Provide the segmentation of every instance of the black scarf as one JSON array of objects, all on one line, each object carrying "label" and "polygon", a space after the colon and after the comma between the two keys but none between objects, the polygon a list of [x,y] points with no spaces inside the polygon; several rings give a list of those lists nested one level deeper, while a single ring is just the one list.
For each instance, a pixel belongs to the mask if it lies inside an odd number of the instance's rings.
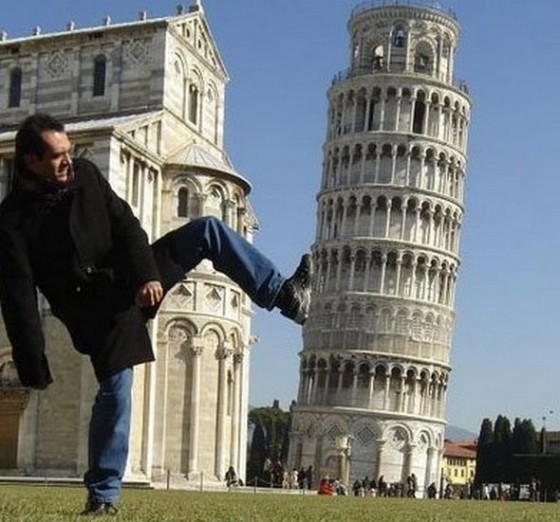
[{"label": "black scarf", "polygon": [[40,177],[26,170],[21,172],[15,177],[13,190],[22,192],[27,197],[31,199],[36,210],[40,216],[44,216],[48,214],[61,202],[72,196],[76,188],[75,177],[73,171],[70,171],[68,182],[63,183]]}]

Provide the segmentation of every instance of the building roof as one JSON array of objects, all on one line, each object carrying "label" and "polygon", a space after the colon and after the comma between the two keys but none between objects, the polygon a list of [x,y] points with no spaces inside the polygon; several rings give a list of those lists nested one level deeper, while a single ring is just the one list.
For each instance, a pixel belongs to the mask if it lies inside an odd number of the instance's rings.
[{"label": "building roof", "polygon": [[229,158],[224,154],[219,157],[213,154],[208,150],[199,145],[194,140],[166,158],[166,162],[170,164],[175,164],[186,165],[223,173],[229,174],[241,181],[246,185],[247,189],[250,189],[250,183],[242,176],[236,172]]},{"label": "building roof", "polygon": [[[199,145],[193,140],[165,158],[165,163],[193,167],[226,174],[236,179],[249,193],[251,189],[251,183],[236,171],[231,161],[225,153],[217,155]],[[120,130],[127,132],[127,126],[135,127],[141,122],[161,117],[162,111],[158,110],[106,118],[94,118],[65,123],[65,128],[68,133],[72,133]],[[18,128],[10,127],[10,129],[0,133],[0,142],[13,142]]]},{"label": "building roof", "polygon": [[444,449],[444,457],[458,457],[474,459],[476,458],[477,441],[472,439],[466,440],[449,442],[445,442]]},{"label": "building roof", "polygon": [[193,0],[192,6],[186,8],[179,5],[177,14],[149,19],[147,11],[141,11],[139,19],[133,21],[118,23],[113,23],[110,16],[105,17],[103,25],[81,28],[77,28],[73,22],[69,22],[65,30],[57,31],[50,33],[42,33],[40,27],[35,27],[32,35],[9,38],[5,31],[0,31],[0,48],[5,47],[10,48],[16,45],[52,39],[66,38],[82,34],[95,33],[109,33],[121,30],[133,30],[150,26],[168,26],[182,20],[198,17],[202,24],[211,44],[216,60],[216,66],[228,80],[229,76],[217,47],[215,39],[206,20],[203,7],[200,0]]},{"label": "building roof", "polygon": [[[106,118],[94,118],[64,123],[65,129],[68,133],[86,131],[109,130],[123,127],[130,123],[138,124],[139,120],[146,119],[150,119],[161,115],[161,111],[152,111],[121,116],[117,116]],[[0,133],[0,142],[15,140],[17,128],[10,128],[12,129]]]}]

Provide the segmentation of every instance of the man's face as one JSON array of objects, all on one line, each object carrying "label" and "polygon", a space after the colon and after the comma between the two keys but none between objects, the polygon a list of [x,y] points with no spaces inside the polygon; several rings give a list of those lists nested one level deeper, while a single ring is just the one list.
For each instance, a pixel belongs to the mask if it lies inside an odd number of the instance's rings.
[{"label": "man's face", "polygon": [[41,178],[50,180],[62,184],[68,182],[71,176],[72,166],[70,155],[70,142],[65,132],[52,131],[48,130],[40,134],[44,144],[44,154],[40,157],[33,153],[26,154],[24,158],[27,168],[36,175]]}]

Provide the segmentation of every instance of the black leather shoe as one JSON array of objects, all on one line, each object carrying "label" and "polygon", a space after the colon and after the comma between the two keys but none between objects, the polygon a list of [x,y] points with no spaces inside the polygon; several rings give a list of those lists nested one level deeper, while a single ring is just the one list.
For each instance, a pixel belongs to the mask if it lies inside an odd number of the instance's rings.
[{"label": "black leather shoe", "polygon": [[85,508],[80,514],[84,516],[109,516],[116,515],[118,511],[116,507],[112,503],[108,502],[99,502],[87,501]]},{"label": "black leather shoe", "polygon": [[310,304],[312,279],[313,275],[312,270],[312,258],[310,254],[304,254],[301,259],[300,262],[293,275],[284,282],[278,300],[278,307],[280,308],[281,314],[291,319],[298,324],[303,325],[308,317]]}]

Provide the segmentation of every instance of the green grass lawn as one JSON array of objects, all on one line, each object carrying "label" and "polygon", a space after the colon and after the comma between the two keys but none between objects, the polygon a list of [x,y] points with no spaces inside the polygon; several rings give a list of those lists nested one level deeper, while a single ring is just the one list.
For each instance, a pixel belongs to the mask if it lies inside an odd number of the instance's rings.
[{"label": "green grass lawn", "polygon": [[[176,521],[263,521],[267,522],[314,521],[369,521],[382,522],[386,521],[421,522],[473,521],[477,522],[498,521],[511,522],[520,521],[543,522],[560,520],[560,504],[515,502],[373,498],[337,497],[324,497],[313,494],[293,495],[258,493],[234,491],[230,492],[208,493],[176,491],[135,490],[129,489],[124,491],[118,515],[112,518],[116,521],[145,522]],[[28,521],[33,522],[70,521],[88,520],[78,515],[84,504],[85,491],[79,488],[0,485],[0,522]]]}]

